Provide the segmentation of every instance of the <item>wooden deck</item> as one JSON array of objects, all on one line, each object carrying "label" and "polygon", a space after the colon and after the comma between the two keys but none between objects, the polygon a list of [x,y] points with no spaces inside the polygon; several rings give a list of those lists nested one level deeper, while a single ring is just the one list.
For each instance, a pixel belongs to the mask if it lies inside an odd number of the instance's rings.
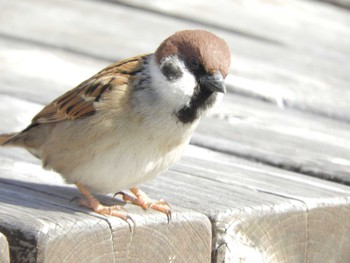
[{"label": "wooden deck", "polygon": [[[174,212],[172,221],[168,224],[165,215],[152,211],[145,212],[137,207],[120,202],[130,213],[136,224],[131,226],[119,219],[97,215],[69,201],[80,194],[75,187],[65,184],[59,175],[43,170],[36,159],[23,150],[12,148],[0,148],[0,262],[37,262],[206,262],[289,263],[350,262],[350,27],[349,0],[332,1],[270,0],[165,1],[157,0],[75,0],[30,0],[22,1],[0,0],[0,133],[23,129],[41,107],[65,91],[75,86],[111,62],[141,53],[153,52],[162,39],[178,30],[196,28],[207,29],[226,39],[232,51],[232,64],[227,83],[228,92],[222,105],[209,116],[203,119],[181,161],[157,179],[140,187],[153,198],[164,198],[171,204]],[[106,202],[117,202],[109,196],[100,196]]]}]

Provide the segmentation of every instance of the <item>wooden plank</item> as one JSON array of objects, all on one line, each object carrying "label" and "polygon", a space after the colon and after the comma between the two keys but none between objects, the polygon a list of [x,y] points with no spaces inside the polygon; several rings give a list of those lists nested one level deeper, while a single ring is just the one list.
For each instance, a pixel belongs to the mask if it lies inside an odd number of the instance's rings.
[{"label": "wooden plank", "polygon": [[45,104],[51,101],[58,96],[77,85],[104,67],[110,64],[110,62],[89,57],[70,52],[48,47],[43,47],[33,43],[22,42],[18,40],[13,40],[0,37],[0,69],[1,95],[9,95],[25,99],[30,102]]},{"label": "wooden plank", "polygon": [[5,263],[10,263],[9,250],[8,241],[7,243],[7,239],[1,232],[0,235],[0,262]]},{"label": "wooden plank", "polygon": [[[145,185],[146,191],[154,193],[156,197],[163,196],[171,203],[205,213],[212,220],[214,232],[214,255],[213,262],[238,262],[242,260],[249,262],[338,262],[350,260],[349,255],[350,247],[347,242],[335,247],[330,245],[337,242],[337,238],[343,241],[350,231],[350,226],[343,216],[349,216],[349,188],[344,186],[293,173],[226,155],[198,148],[191,147],[173,171],[167,173],[156,181]],[[339,211],[341,215],[339,222],[336,215]],[[332,249],[323,250],[324,246]]]},{"label": "wooden plank", "polygon": [[[0,26],[0,33],[2,37],[30,43],[45,47],[46,46],[54,47],[75,53],[89,56],[109,61],[154,51],[163,39],[173,32],[182,28],[186,28],[187,23],[177,22],[165,19],[160,19],[142,11],[134,11],[129,8],[123,7],[116,7],[112,4],[100,2],[88,1],[79,1],[57,0],[48,2],[41,0],[31,0],[21,3],[4,0],[0,4],[1,11]],[[140,25],[144,26],[153,31],[140,30]],[[125,26],[125,19],[129,20],[126,28]],[[89,19],[86,19],[86,13],[89,13]],[[21,20],[16,19],[20,14]],[[6,22],[6,26],[2,23]],[[12,30],[8,29],[12,26]]]},{"label": "wooden plank", "polygon": [[[273,44],[297,48],[303,51],[312,49],[309,45],[311,41],[317,40],[317,46],[324,47],[328,45],[336,52],[347,51],[349,40],[344,36],[349,36],[350,30],[347,26],[350,20],[347,11],[321,4],[322,3],[312,1],[290,0],[280,0],[268,1],[258,0],[253,3],[241,1],[219,0],[215,5],[208,1],[192,1],[188,3],[182,0],[176,0],[166,4],[160,0],[151,1],[131,0],[107,0],[105,1],[131,7],[134,7],[157,14],[162,14],[184,20],[197,23],[209,27],[216,27],[222,30],[226,30],[232,34],[237,34],[260,41],[264,41]],[[339,36],[341,33],[346,35],[339,38],[339,41],[334,41],[333,37]],[[321,27],[323,34],[320,34]],[[301,31],[299,27],[303,27]]]},{"label": "wooden plank", "polygon": [[[203,246],[196,247],[194,252],[187,254],[193,247],[193,243],[187,243],[180,237],[176,240],[184,245],[185,254],[200,259],[199,252],[206,251],[205,258],[208,262],[208,241],[208,220],[197,212],[203,213],[211,219],[213,231],[213,262],[248,260],[255,262],[292,262],[349,261],[348,237],[350,228],[346,220],[349,216],[349,188],[277,169],[226,155],[192,147],[180,164],[157,180],[143,187],[155,198],[165,198],[182,212],[175,213],[175,228],[169,227],[165,224],[164,217],[153,223],[152,218],[160,216],[156,213],[143,214],[134,207],[126,206],[141,225],[139,240],[134,238],[125,240],[126,224],[120,229],[111,225],[110,221],[95,215],[87,215],[85,210],[81,210],[68,202],[77,192],[66,186],[62,186],[58,179],[50,183],[49,174],[41,171],[35,161],[27,158],[23,152],[17,156],[19,150],[1,149],[1,167],[7,167],[6,172],[2,172],[2,183],[7,186],[0,196],[7,201],[6,208],[10,213],[2,215],[8,219],[10,214],[15,214],[18,209],[13,207],[19,204],[24,209],[25,219],[30,217],[26,211],[34,208],[35,213],[40,210],[48,210],[39,212],[39,219],[45,218],[44,223],[49,223],[49,232],[59,236],[59,240],[63,239],[56,225],[64,224],[74,230],[75,235],[84,229],[68,223],[73,222],[79,225],[81,214],[89,218],[89,226],[99,220],[109,227],[109,237],[122,238],[122,244],[110,242],[102,247],[107,249],[129,244],[130,251],[137,251],[135,244],[146,247],[145,238],[156,234],[142,232],[150,225],[160,233],[172,236],[177,233],[180,225],[187,222],[190,233],[185,240],[195,237],[194,243]],[[60,1],[38,2],[31,2],[43,4],[35,7],[39,18],[46,18],[49,24],[55,30],[75,22],[76,12],[85,6],[84,12],[93,7],[96,12],[105,11],[107,21],[115,21],[112,15],[120,14],[108,5],[77,1],[77,3],[64,2],[65,6],[59,6]],[[4,9],[8,15],[23,14],[25,23],[24,29],[8,17],[14,32],[0,31],[15,39],[29,39],[33,43],[54,46],[58,37],[40,40],[45,30],[49,31],[49,27],[42,23],[44,30],[40,33],[30,34],[24,31],[35,30],[40,23],[31,21],[30,16],[35,13],[32,7],[15,3],[19,10],[13,13],[12,4]],[[59,46],[69,51],[100,57],[111,52],[112,48],[101,50],[101,42],[96,46],[80,48],[78,39],[72,34],[67,40],[69,44],[58,42]],[[43,257],[57,253],[53,240],[44,239],[41,247],[49,247],[38,254]],[[102,37],[111,36],[112,28],[97,26],[92,28]],[[251,47],[260,47],[259,51],[269,51],[265,45],[251,43],[238,37],[238,46],[249,43]],[[55,6],[60,16],[45,17],[46,8]],[[164,19],[161,30],[175,28],[175,22]],[[26,123],[19,109],[16,114],[18,128]],[[170,248],[161,261],[169,261],[176,256]],[[43,221],[32,224],[38,228],[28,237],[34,237],[42,229]],[[141,11],[133,11],[135,27],[139,26]],[[233,112],[223,114],[224,119],[238,119]],[[3,97],[4,105],[11,105],[11,96]],[[72,11],[69,16],[64,16],[64,9],[69,7]],[[18,193],[28,204],[18,201]],[[157,241],[169,239],[159,234]],[[14,128],[8,119],[6,129]],[[8,117],[8,111],[5,107],[2,116]],[[270,55],[277,49],[271,48],[270,53],[261,53]],[[184,208],[196,211],[195,216]],[[92,33],[89,28],[85,28],[90,37]],[[33,103],[24,109],[29,112]],[[163,20],[155,18],[150,20],[159,22]],[[262,54],[254,54],[254,56],[263,58]],[[15,104],[12,100],[12,109],[16,109]],[[61,28],[61,37],[66,35]],[[121,255],[112,250],[112,255]],[[18,12],[22,8],[29,12]],[[98,20],[98,15],[90,20]],[[190,25],[190,22],[177,25]],[[111,223],[121,224],[119,220]],[[125,33],[132,35],[135,31]],[[18,100],[22,99],[19,92]],[[65,239],[68,234],[63,232]],[[142,259],[148,255],[142,254]],[[16,33],[20,28],[21,34]],[[10,3],[3,1],[3,5]],[[270,116],[268,120],[274,119]]]},{"label": "wooden plank", "polygon": [[[252,188],[256,191],[286,198],[291,202],[296,200],[302,203],[306,209],[306,213],[308,225],[305,229],[307,234],[306,262],[330,262],[335,259],[343,260],[347,261],[349,254],[349,247],[344,247],[344,251],[337,251],[341,254],[334,253],[327,251],[320,251],[318,246],[323,242],[330,244],[337,241],[331,239],[322,231],[329,232],[335,231],[340,238],[345,238],[341,231],[349,231],[349,225],[345,222],[331,217],[335,215],[332,205],[336,206],[335,210],[339,211],[342,215],[349,212],[347,207],[349,202],[348,193],[348,188],[330,184],[325,184],[321,181],[312,179],[295,174],[286,173],[280,170],[264,166],[256,163],[242,162],[238,159],[234,158],[226,158],[221,155],[210,154],[205,161],[197,161],[197,167],[201,167],[210,160],[219,160],[212,169],[218,171],[220,166],[222,172],[214,178],[228,184],[238,181],[238,186]],[[270,226],[277,236],[282,234],[276,229],[281,229],[287,226],[286,235],[291,235],[293,227],[298,224],[299,220],[288,214],[285,219],[284,223],[286,226],[280,228],[269,219],[266,219]],[[275,212],[283,219],[284,212],[286,212],[284,205],[277,207]],[[250,224],[249,221],[242,224],[249,230],[255,232],[254,225]],[[197,171],[198,174],[207,178],[213,179],[212,174]],[[309,254],[316,254],[318,256],[309,261]],[[311,249],[309,243],[320,242]],[[316,208],[320,208],[325,214],[318,213]],[[227,176],[223,175],[222,166],[227,172]],[[236,216],[233,222],[234,227],[237,222]],[[244,177],[236,174],[246,173]],[[319,238],[319,241],[314,240],[313,236]],[[270,217],[275,218],[275,214],[272,213]],[[314,224],[316,221],[321,222],[318,225]],[[332,228],[337,224],[336,231]],[[283,262],[283,260],[276,260],[276,262]],[[289,259],[284,258],[287,263]],[[232,167],[227,170],[227,166]],[[256,235],[255,239],[260,239]],[[309,235],[310,231],[314,234]],[[324,225],[323,229],[320,225]],[[263,230],[258,227],[261,232]]]},{"label": "wooden plank", "polygon": [[[287,107],[291,107],[349,121],[347,113],[349,109],[347,101],[350,96],[348,88],[350,78],[347,73],[350,69],[349,56],[350,52],[350,17],[346,11],[315,2],[290,0],[258,1],[251,3],[239,1],[221,0],[213,4],[209,1],[193,1],[189,3],[179,0],[166,4],[162,1],[118,0],[107,1],[151,11],[158,15],[162,14],[173,18],[182,19],[212,30],[218,30],[227,40],[233,52],[232,76],[228,78],[232,91],[269,101]],[[317,99],[315,99],[315,90],[317,90]]]},{"label": "wooden plank", "polygon": [[[70,199],[78,194],[76,189],[64,185],[57,175],[43,170],[37,165],[5,157],[1,158],[0,173],[1,177],[0,198],[4,209],[0,214],[4,221],[11,222],[9,229],[24,229],[30,223],[31,235],[25,235],[33,238],[43,232],[39,249],[44,249],[37,256],[39,263],[43,257],[54,260],[64,246],[59,241],[76,240],[77,236],[83,240],[81,246],[87,242],[86,247],[69,246],[75,251],[65,250],[70,256],[67,262],[74,262],[77,254],[84,258],[84,251],[92,243],[85,241],[88,237],[96,243],[97,236],[94,230],[97,226],[101,241],[95,246],[98,251],[100,244],[105,250],[104,256],[111,255],[111,244],[101,237],[102,230],[107,222],[112,230],[108,234],[108,241],[113,235],[113,249],[115,257],[122,262],[128,258],[139,259],[154,257],[163,262],[170,258],[185,262],[190,258],[194,258],[194,262],[209,262],[208,258],[204,260],[203,250],[209,258],[210,242],[202,243],[211,237],[207,219],[198,213],[204,213],[211,220],[213,231],[213,262],[234,262],[245,259],[254,262],[318,262],[322,259],[329,261],[336,259],[350,260],[348,240],[350,227],[345,219],[349,216],[350,189],[344,186],[323,181],[244,160],[192,146],[188,150],[179,164],[156,180],[143,186],[153,199],[164,198],[175,208],[174,219],[168,226],[165,216],[155,212],[142,212],[139,208],[129,205],[125,206],[136,222],[136,228],[133,233],[121,220],[101,217],[69,203]],[[149,251],[150,237],[153,243],[167,251]],[[94,250],[88,249],[86,257],[94,255]],[[331,246],[336,239],[341,241],[337,247]],[[91,225],[95,227],[87,232],[85,228]],[[322,250],[323,246],[329,246],[333,249]],[[165,249],[166,245],[170,247],[170,251]],[[111,199],[104,198],[105,203]]]},{"label": "wooden plank", "polygon": [[[136,225],[129,225],[120,219],[100,216],[69,202],[74,197],[79,195],[78,191],[73,187],[65,185],[57,174],[44,171],[36,164],[26,163],[7,158],[1,156],[0,179],[0,200],[1,204],[0,219],[0,229],[9,239],[11,258],[11,262],[96,262],[130,262],[130,260],[138,262],[152,262],[152,258],[161,262],[170,262],[175,259],[179,262],[186,262],[189,257],[195,262],[210,262],[211,228],[209,220],[204,216],[198,213],[175,207],[171,224],[167,224],[167,219],[163,214],[150,211],[146,213],[139,208],[131,205],[120,204],[125,206],[134,220]],[[100,197],[106,203],[119,203],[111,198]],[[149,249],[156,247],[160,249]]]},{"label": "wooden plank", "polygon": [[200,124],[191,142],[198,145],[271,165],[325,179],[350,184],[350,137],[348,132],[350,128],[350,124],[314,115],[286,109],[278,110],[270,104],[238,96],[225,97],[223,112],[219,110],[213,117],[204,119]]},{"label": "wooden plank", "polygon": [[54,204],[49,205],[44,202],[39,202],[34,195],[18,193],[19,189],[13,188],[7,184],[2,182],[1,185],[1,230],[7,235],[10,247],[11,262],[59,262],[59,259],[68,262],[74,262],[81,260],[88,262],[97,257],[101,260],[107,262],[113,262],[112,245],[110,237],[110,232],[108,224],[102,220],[90,218],[82,213],[77,214],[68,209],[61,208]]},{"label": "wooden plank", "polygon": [[[153,8],[162,14],[146,13],[140,9],[133,9],[123,6],[92,1],[73,1],[56,0],[52,1],[30,0],[23,2],[4,0],[1,4],[2,16],[0,22],[0,33],[3,37],[22,40],[44,46],[51,46],[77,53],[110,60],[154,51],[160,41],[173,32],[185,28],[204,27],[225,38],[231,47],[233,54],[232,74],[227,78],[231,91],[275,102],[285,107],[293,107],[349,121],[348,111],[350,92],[348,88],[350,64],[349,51],[350,28],[346,26],[350,21],[347,13],[338,9],[327,9],[317,4],[304,1],[295,1],[259,2],[256,8],[250,5],[246,6],[229,0],[224,0],[210,8],[211,12],[197,12],[198,3],[181,5],[175,3],[171,6],[179,10],[186,16],[200,17],[195,21],[186,21],[173,17],[161,15],[171,13],[171,8],[167,13],[158,6]],[[252,34],[271,34],[272,42],[280,42],[285,44],[274,44],[267,41],[257,41],[256,37],[249,37],[224,29],[222,23],[231,25],[242,24],[240,31]],[[207,19],[210,14],[210,24],[217,24],[214,28],[196,21]],[[90,13],[90,19],[86,19],[85,13]],[[233,12],[238,19],[231,20]],[[125,16],[129,21],[125,26]],[[258,22],[252,23],[252,17]],[[21,21],[15,18],[21,16]],[[204,7],[211,7],[204,3]],[[317,99],[314,98],[317,90]],[[139,30],[142,24],[143,29]]]}]

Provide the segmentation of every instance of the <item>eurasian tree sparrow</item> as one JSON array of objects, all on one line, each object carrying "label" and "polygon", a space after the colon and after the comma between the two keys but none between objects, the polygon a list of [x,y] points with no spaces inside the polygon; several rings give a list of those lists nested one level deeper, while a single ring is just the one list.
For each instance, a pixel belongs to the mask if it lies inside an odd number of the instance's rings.
[{"label": "eurasian tree sparrow", "polygon": [[201,30],[184,30],[176,33],[163,41],[154,54],[141,55],[112,64],[55,100],[49,104],[33,118],[32,123],[25,129],[18,133],[0,135],[0,145],[23,147],[42,161],[44,168],[53,170],[61,174],[67,182],[76,184],[85,198],[83,204],[99,214],[116,216],[126,220],[130,217],[117,206],[108,207],[101,204],[90,192],[110,193],[129,188],[135,197],[121,192],[125,201],[129,201],[146,209],[151,208],[165,213],[170,218],[171,211],[168,205],[162,200],[156,202],[152,201],[140,190],[134,187],[153,178],[168,169],[181,155],[199,121],[200,117],[220,99],[225,92],[224,79],[227,76],[230,64],[230,51],[225,41],[209,32]]}]

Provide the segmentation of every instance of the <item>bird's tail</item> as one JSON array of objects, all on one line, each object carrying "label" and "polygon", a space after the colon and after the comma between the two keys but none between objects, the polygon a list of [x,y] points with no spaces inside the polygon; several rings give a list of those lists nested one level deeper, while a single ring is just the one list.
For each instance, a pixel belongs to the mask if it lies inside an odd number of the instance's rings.
[{"label": "bird's tail", "polygon": [[18,134],[16,133],[13,133],[9,134],[0,134],[0,146],[7,144],[10,140],[12,138]]}]

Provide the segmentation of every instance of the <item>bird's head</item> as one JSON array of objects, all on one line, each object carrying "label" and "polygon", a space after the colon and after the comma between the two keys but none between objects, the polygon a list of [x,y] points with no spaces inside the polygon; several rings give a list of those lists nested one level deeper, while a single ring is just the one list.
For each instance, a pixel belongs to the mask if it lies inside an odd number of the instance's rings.
[{"label": "bird's head", "polygon": [[156,90],[158,97],[166,102],[173,111],[180,122],[185,123],[189,123],[200,117],[203,112],[214,104],[220,96],[219,94],[225,93],[225,87],[224,80],[228,73],[231,59],[229,47],[224,40],[207,31],[201,30],[186,30],[175,33],[163,41],[156,51],[151,62],[150,68],[153,86]]}]

